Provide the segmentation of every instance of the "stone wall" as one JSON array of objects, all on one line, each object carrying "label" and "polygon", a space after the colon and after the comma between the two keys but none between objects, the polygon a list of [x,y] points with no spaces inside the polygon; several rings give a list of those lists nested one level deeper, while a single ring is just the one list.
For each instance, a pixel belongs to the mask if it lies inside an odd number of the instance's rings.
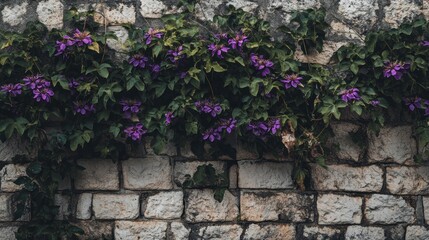
[{"label": "stone wall", "polygon": [[[378,136],[372,133],[367,133],[362,144],[354,142],[350,134],[362,127],[348,121],[331,124],[335,137],[331,140],[337,158],[328,162],[327,169],[311,163],[309,170],[310,180],[306,191],[298,190],[293,181],[293,161],[266,156],[259,160],[257,155],[238,147],[237,159],[201,161],[187,149],[178,150],[172,145],[161,155],[157,156],[146,146],[141,146],[146,154],[118,162],[101,159],[81,159],[76,162],[86,168],[72,179],[65,179],[56,198],[60,208],[59,220],[67,218],[87,231],[86,239],[216,239],[408,239],[429,239],[429,166],[415,164],[412,158],[419,148],[409,125],[397,125],[383,128]],[[233,0],[225,3],[221,0],[203,0],[198,10],[199,17],[210,19],[228,3],[269,19],[275,27],[288,21],[291,11],[308,8],[325,7],[328,11],[327,19],[331,27],[324,52],[310,56],[296,55],[304,61],[328,63],[331,53],[346,42],[361,42],[369,28],[394,27],[403,21],[422,15],[429,17],[429,0]],[[0,27],[4,29],[22,30],[27,21],[38,20],[50,28],[63,28],[63,14],[72,4],[81,9],[96,8],[95,20],[109,25],[108,29],[117,32],[119,40],[108,43],[113,48],[121,50],[128,34],[120,24],[129,23],[142,26],[148,23],[159,24],[158,18],[165,14],[180,11],[173,0],[124,0],[120,1],[48,0],[43,1],[25,0],[5,0],[0,3],[1,20]],[[12,240],[18,226],[27,222],[30,216],[26,216],[13,223],[11,197],[18,188],[12,181],[25,173],[25,164],[12,163],[12,157],[17,154],[32,154],[30,149],[14,139],[0,145],[0,240]],[[193,174],[199,165],[212,164],[217,171],[228,173],[230,185],[221,203],[213,199],[213,191],[209,189],[184,189],[180,187],[187,174]],[[74,194],[70,195],[66,189],[72,189]]]}]

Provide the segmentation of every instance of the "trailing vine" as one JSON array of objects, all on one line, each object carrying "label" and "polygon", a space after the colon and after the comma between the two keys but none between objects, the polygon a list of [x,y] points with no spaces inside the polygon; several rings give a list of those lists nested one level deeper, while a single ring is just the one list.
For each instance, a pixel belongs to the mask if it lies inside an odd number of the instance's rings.
[{"label": "trailing vine", "polygon": [[[30,210],[32,218],[30,224],[22,225],[17,234],[17,239],[57,239],[82,234],[81,230],[65,221],[60,224],[54,219],[58,212],[53,199],[59,182],[73,166],[72,160],[81,157],[101,156],[115,159],[126,158],[125,144],[138,145],[149,136],[153,137],[151,145],[155,152],[160,152],[167,142],[173,141],[179,146],[191,142],[191,148],[200,157],[207,156],[204,145],[209,145],[212,156],[227,155],[235,159],[235,151],[225,139],[232,138],[246,143],[259,152],[273,151],[296,160],[295,178],[298,185],[303,189],[306,172],[304,165],[310,161],[324,162],[326,155],[322,146],[331,119],[340,119],[344,110],[353,113],[358,121],[366,122],[370,128],[378,132],[391,108],[411,115],[422,147],[429,144],[429,90],[428,70],[429,50],[429,24],[425,19],[419,19],[395,29],[369,33],[363,45],[351,45],[341,48],[335,55],[336,64],[329,66],[301,63],[294,59],[296,43],[307,53],[309,49],[322,50],[326,27],[324,9],[295,13],[292,18],[293,26],[283,27],[284,37],[282,41],[271,39],[269,23],[243,11],[229,7],[225,14],[214,18],[213,22],[203,25],[189,12],[195,9],[193,4],[187,4],[183,13],[163,17],[164,26],[161,30],[150,27],[141,29],[126,25],[130,37],[127,43],[127,60],[118,61],[105,42],[116,37],[97,26],[89,17],[93,12],[82,14],[73,8],[67,17],[73,29],[48,31],[41,23],[31,23],[23,33],[0,32],[0,135],[3,140],[16,136],[38,145],[41,153],[27,168],[28,176],[19,178],[16,183],[24,187],[16,196],[17,219]],[[206,187],[217,181],[215,197],[221,201],[228,179],[221,174],[216,174],[212,166],[201,166],[194,175],[189,177],[184,187]]]}]

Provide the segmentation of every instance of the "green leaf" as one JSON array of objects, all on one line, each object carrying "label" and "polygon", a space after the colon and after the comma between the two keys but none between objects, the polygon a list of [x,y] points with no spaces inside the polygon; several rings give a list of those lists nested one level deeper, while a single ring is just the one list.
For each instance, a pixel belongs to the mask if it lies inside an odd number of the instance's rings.
[{"label": "green leaf", "polygon": [[31,173],[32,175],[36,175],[40,173],[41,173],[42,169],[42,164],[39,162],[32,162],[27,168],[27,172]]},{"label": "green leaf", "polygon": [[359,65],[355,63],[352,63],[350,67],[350,70],[356,75],[358,73],[359,69]]},{"label": "green leaf", "polygon": [[89,49],[98,53],[99,53],[99,44],[97,42],[93,42],[92,44],[88,46],[88,50]]},{"label": "green leaf", "polygon": [[221,66],[220,66],[218,62],[214,62],[212,66],[213,70],[216,72],[224,72],[228,69],[226,69]]},{"label": "green leaf", "polygon": [[97,70],[97,72],[100,76],[104,78],[108,78],[109,74],[109,72],[107,68],[101,68]]}]

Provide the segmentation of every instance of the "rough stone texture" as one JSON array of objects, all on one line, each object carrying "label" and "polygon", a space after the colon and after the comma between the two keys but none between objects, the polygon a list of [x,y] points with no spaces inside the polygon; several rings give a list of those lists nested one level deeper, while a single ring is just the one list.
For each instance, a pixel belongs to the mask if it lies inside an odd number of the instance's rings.
[{"label": "rough stone texture", "polygon": [[139,215],[139,195],[135,194],[93,194],[93,209],[94,215],[96,219],[136,219]]},{"label": "rough stone texture", "polygon": [[5,161],[11,161],[15,156],[19,155],[23,155],[28,157],[31,158],[35,157],[37,152],[37,147],[24,142],[17,137],[13,137],[3,142],[0,141],[0,162]]},{"label": "rough stone texture", "polygon": [[224,3],[229,6],[230,5],[231,5],[238,9],[243,9],[244,11],[251,12],[255,10],[258,6],[258,3],[252,2],[253,1],[241,0],[231,0],[227,1],[219,0],[202,0],[200,4],[196,6],[196,15],[199,19],[204,20],[213,20],[213,18],[217,12],[216,11],[222,3]]},{"label": "rough stone texture", "polygon": [[39,21],[45,25],[48,29],[52,29],[55,28],[59,29],[63,27],[63,16],[64,6],[61,0],[47,0],[45,1],[41,1],[38,5],[36,10],[37,12]]},{"label": "rough stone texture", "polygon": [[28,3],[29,2],[25,1],[20,4],[12,5],[5,6],[3,10],[1,11],[3,22],[7,23],[12,26],[16,26],[25,23],[25,15],[27,11]]},{"label": "rough stone texture", "polygon": [[15,233],[18,229],[18,226],[1,226],[0,229],[0,240],[15,240]]},{"label": "rough stone texture", "polygon": [[424,217],[427,225],[429,222],[429,197],[423,197],[423,201]]},{"label": "rough stone texture", "polygon": [[243,230],[241,226],[239,225],[233,224],[235,225],[216,225],[203,227],[199,229],[198,235],[197,239],[223,240],[228,239],[240,239],[240,235],[242,234]]},{"label": "rough stone texture", "polygon": [[84,194],[80,194],[77,198],[76,212],[75,214],[77,219],[86,220],[91,218],[91,214],[92,198],[92,194],[90,193],[82,193]]},{"label": "rough stone texture", "polygon": [[371,227],[353,226],[349,226],[346,231],[345,238],[347,240],[353,240],[372,239],[376,240],[381,239],[385,239],[385,235],[383,229],[379,227]]},{"label": "rough stone texture", "polygon": [[193,222],[204,222],[211,221],[209,222],[224,221],[233,221],[237,218],[239,213],[238,208],[238,201],[237,197],[233,195],[229,190],[225,191],[224,197],[222,203],[215,200],[213,196],[213,191],[209,189],[203,190],[190,190],[187,198],[187,202],[185,210],[185,217],[186,221]]},{"label": "rough stone texture", "polygon": [[422,13],[422,7],[418,5],[416,1],[410,0],[390,0],[390,5],[389,5],[384,8],[385,16],[384,21],[389,24],[393,27],[397,27],[403,22],[409,20],[411,20],[417,16]]},{"label": "rough stone texture", "polygon": [[317,208],[319,216],[319,224],[325,225],[336,224],[357,224],[361,223],[362,217],[362,213],[361,209],[362,203],[362,198],[358,197],[352,197],[343,195],[329,194],[324,194],[318,196],[317,203]]},{"label": "rough stone texture", "polygon": [[143,0],[142,2],[141,0],[140,11],[141,15],[146,18],[159,18],[166,14],[171,14],[175,12],[177,12],[177,8],[170,8],[163,3],[162,1],[158,0]]},{"label": "rough stone texture", "polygon": [[72,224],[75,225],[83,229],[85,233],[86,234],[78,239],[84,240],[107,239],[113,239],[113,223],[111,222],[99,221],[92,220],[90,221],[80,221]]},{"label": "rough stone texture", "polygon": [[183,204],[183,191],[176,191],[174,192],[162,192],[148,197],[146,207],[145,205],[144,218],[167,219],[173,219],[180,218],[183,212],[184,207]]},{"label": "rough stone texture", "polygon": [[132,158],[122,162],[123,173],[124,177],[124,187],[127,189],[139,190],[142,189],[172,189],[171,173],[172,175],[172,168],[168,157],[155,156],[151,156],[146,158]]},{"label": "rough stone texture", "polygon": [[238,188],[238,166],[236,165],[234,165],[229,168],[229,188],[235,189],[233,188]]},{"label": "rough stone texture", "polygon": [[368,28],[373,26],[377,19],[376,12],[379,9],[377,0],[362,0],[358,1],[350,0],[340,0],[338,8],[338,14],[342,16],[350,23],[358,24],[360,28],[364,27],[363,31],[368,29]]},{"label": "rough stone texture", "polygon": [[422,226],[412,225],[414,226],[407,226],[406,231],[406,235],[405,240],[425,240],[429,239],[429,231],[426,227]]},{"label": "rough stone texture", "polygon": [[303,239],[306,240],[325,240],[336,239],[340,239],[341,231],[341,230],[329,227],[306,226],[305,226],[304,228],[303,235]]},{"label": "rough stone texture", "polygon": [[283,220],[295,222],[309,222],[313,221],[314,214],[312,210],[314,203],[314,198],[310,195],[304,195],[293,193],[273,192],[256,191],[258,192],[241,192],[240,205],[241,220],[258,222],[267,221],[274,221]]},{"label": "rough stone texture", "polygon": [[198,161],[177,161],[175,162],[174,171],[174,182],[177,186],[181,186],[186,179],[185,175],[190,175],[192,178],[192,176],[196,171],[198,167],[199,166],[211,164],[216,171],[216,173],[222,173],[226,170],[226,166],[225,162],[221,161],[208,161],[204,162]]},{"label": "rough stone texture", "polygon": [[14,181],[18,178],[22,176],[26,176],[26,172],[27,164],[21,165],[23,164],[9,164],[5,166],[0,170],[1,188],[1,190],[5,192],[15,192],[20,190],[21,186],[14,183]]},{"label": "rough stone texture", "polygon": [[429,193],[429,177],[428,173],[429,171],[429,167],[408,167],[403,166],[399,167],[386,167],[386,176],[387,188],[391,193],[396,194],[425,194]]},{"label": "rough stone texture", "polygon": [[110,159],[84,159],[79,161],[78,159],[77,164],[85,168],[85,170],[77,172],[75,178],[75,188],[79,190],[119,190],[119,180],[117,164]]},{"label": "rough stone texture", "polygon": [[373,132],[369,132],[369,137],[368,160],[371,162],[379,162],[386,161],[390,162],[392,161],[400,164],[404,164],[408,161],[412,161],[413,156],[416,152],[416,143],[412,136],[412,130],[411,126],[399,126],[397,127],[390,127],[382,128],[378,136]]},{"label": "rough stone texture", "polygon": [[406,223],[413,223],[415,220],[415,210],[402,197],[398,197],[387,195],[374,194],[370,198],[366,199],[365,211],[365,215],[368,222],[374,224],[383,224]]},{"label": "rough stone texture", "polygon": [[70,214],[70,197],[71,196],[67,195],[56,194],[54,197],[54,202],[56,206],[59,206],[58,215],[57,213],[56,219],[59,220],[63,220],[67,219]]},{"label": "rough stone texture", "polygon": [[298,47],[294,57],[295,57],[296,60],[307,63],[312,63],[325,65],[329,63],[334,53],[341,47],[347,44],[347,42],[341,42],[325,41],[324,44],[323,51],[319,53],[319,52],[315,51],[308,54],[304,54],[302,50]]},{"label": "rough stone texture", "polygon": [[11,205],[11,200],[12,194],[7,193],[3,193],[1,194],[0,195],[0,222],[5,221],[12,221],[13,219],[13,213]]},{"label": "rough stone texture", "polygon": [[274,224],[267,225],[255,224],[251,224],[245,231],[244,235],[243,240],[257,240],[261,239],[268,240],[276,240],[280,239],[285,240],[292,240],[296,239],[295,236],[295,227],[291,225],[284,224],[280,224],[272,225]]},{"label": "rough stone texture", "polygon": [[116,35],[118,39],[107,39],[106,42],[109,47],[117,52],[124,52],[128,50],[129,49],[127,45],[126,47],[126,42],[129,36],[127,29],[121,26],[110,26],[106,29],[110,32],[112,32]]},{"label": "rough stone texture", "polygon": [[188,240],[191,230],[186,228],[181,222],[172,222],[171,225],[170,229],[171,233],[170,238],[167,239],[176,240]]},{"label": "rough stone texture", "polygon": [[365,37],[364,35],[360,35],[357,29],[354,28],[339,21],[333,20],[330,23],[330,30],[327,35],[328,40],[329,39],[333,37],[331,36],[339,36],[346,39],[352,40],[356,40],[359,42],[363,41]]},{"label": "rough stone texture", "polygon": [[311,172],[315,190],[328,190],[341,191],[364,192],[379,192],[383,185],[383,171],[380,167],[373,165],[365,167],[354,167],[347,165],[329,165],[327,169],[317,164],[311,164]]},{"label": "rough stone texture", "polygon": [[336,152],[336,154],[339,159],[352,160],[357,162],[360,158],[363,153],[363,148],[354,142],[350,134],[359,130],[360,126],[350,123],[334,123],[330,125],[334,133],[334,137],[332,140],[334,144],[338,145],[339,149]]},{"label": "rough stone texture", "polygon": [[128,24],[134,24],[136,20],[136,11],[134,5],[128,5],[123,3],[119,3],[119,4],[113,7],[109,7],[103,4],[97,4],[95,8],[96,11],[94,15],[94,20],[101,24],[113,25]]},{"label": "rough stone texture", "polygon": [[129,221],[116,221],[115,226],[115,240],[136,240],[140,239],[149,240],[161,240],[166,239],[167,223],[158,221],[139,221],[135,222]]},{"label": "rough stone texture", "polygon": [[278,189],[293,188],[292,172],[293,166],[291,163],[285,163],[257,161],[238,161],[238,168],[239,171],[238,176],[238,184],[239,188],[263,188]]}]

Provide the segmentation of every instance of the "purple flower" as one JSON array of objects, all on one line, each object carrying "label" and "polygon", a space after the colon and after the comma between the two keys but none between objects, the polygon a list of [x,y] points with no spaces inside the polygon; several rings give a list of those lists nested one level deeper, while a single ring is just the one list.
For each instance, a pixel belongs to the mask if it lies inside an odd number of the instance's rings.
[{"label": "purple flower", "polygon": [[220,40],[221,39],[227,39],[228,38],[228,34],[226,33],[219,33],[214,35],[215,38]]},{"label": "purple flower", "polygon": [[78,46],[79,47],[86,45],[92,45],[93,41],[90,36],[89,32],[84,31],[84,32],[79,31],[81,30],[75,29],[75,31],[73,35],[73,38],[74,44]]},{"label": "purple flower", "polygon": [[222,108],[219,103],[213,103],[212,101],[208,100],[203,100],[195,102],[195,105],[198,111],[210,114],[212,117],[216,117],[218,115],[222,112]]},{"label": "purple flower", "polygon": [[13,97],[14,97],[21,94],[22,92],[22,85],[18,83],[19,84],[7,84],[0,87],[0,91],[8,94]]},{"label": "purple flower", "polygon": [[151,72],[156,74],[160,72],[161,70],[161,68],[159,64],[152,64],[150,65],[151,71]]},{"label": "purple flower", "polygon": [[149,28],[147,33],[145,33],[144,37],[146,41],[146,45],[149,45],[152,41],[153,38],[156,38],[161,39],[163,35],[163,33],[156,29],[150,28]]},{"label": "purple flower", "polygon": [[139,54],[135,54],[130,58],[128,62],[134,66],[134,67],[145,68],[146,65],[149,60],[148,58],[144,56]]},{"label": "purple flower", "polygon": [[261,121],[253,122],[249,123],[247,129],[251,131],[256,136],[265,138],[268,134],[270,134],[274,135],[281,127],[280,120],[276,118],[273,118],[267,121]]},{"label": "purple flower", "polygon": [[208,50],[211,51],[211,55],[212,57],[216,54],[218,58],[223,58],[222,54],[228,52],[229,48],[224,46],[223,44],[221,45],[215,45],[214,43],[210,43],[212,44],[208,45]]},{"label": "purple flower", "polygon": [[73,79],[69,81],[68,85],[70,89],[77,89],[75,88],[79,87],[80,83],[78,80],[74,79]]},{"label": "purple flower", "polygon": [[231,118],[229,119],[221,119],[219,123],[218,128],[217,127],[218,132],[222,132],[223,129],[225,129],[227,133],[230,133],[236,128],[237,120]]},{"label": "purple flower", "polygon": [[50,87],[50,82],[44,79],[42,75],[36,74],[38,75],[28,76],[23,79],[24,83],[25,86],[33,90],[37,88],[39,89],[42,88],[46,87]]},{"label": "purple flower", "polygon": [[301,81],[304,79],[295,74],[290,74],[292,75],[286,75],[285,78],[280,82],[284,83],[284,87],[287,89],[292,88],[290,87],[297,88],[299,86],[304,86],[301,83]]},{"label": "purple flower", "polygon": [[410,111],[414,111],[417,108],[421,108],[421,103],[422,99],[419,97],[416,97],[412,98],[406,98],[404,99],[405,103],[408,107]]},{"label": "purple flower", "polygon": [[425,106],[425,114],[423,115],[428,116],[429,116],[429,100],[425,100],[424,102]]},{"label": "purple flower", "polygon": [[147,133],[147,129],[140,123],[137,124],[133,126],[127,127],[124,131],[124,132],[128,138],[130,138],[135,141],[140,140],[143,135]]},{"label": "purple flower", "polygon": [[384,77],[388,78],[392,76],[397,80],[401,79],[404,73],[406,73],[410,66],[410,64],[396,61],[394,62],[386,62],[385,64],[384,73]]},{"label": "purple flower", "polygon": [[33,98],[36,99],[37,102],[40,102],[42,100],[46,102],[50,102],[50,98],[55,95],[51,88],[37,88],[33,90],[33,94],[34,94]]},{"label": "purple flower", "polygon": [[221,140],[221,136],[217,129],[218,128],[209,128],[202,134],[203,140],[209,140],[210,142],[214,142],[216,140]]},{"label": "purple flower", "polygon": [[377,107],[380,103],[380,101],[376,99],[371,101],[370,100],[370,104],[375,107],[376,105]]},{"label": "purple flower", "polygon": [[259,71],[263,77],[264,77],[270,74],[271,73],[270,68],[271,70],[274,64],[270,60],[264,59],[264,56],[262,55],[257,56],[256,54],[252,53],[250,58],[251,62],[255,69]]},{"label": "purple flower", "polygon": [[122,107],[122,111],[125,112],[138,113],[140,111],[140,107],[142,103],[140,101],[134,100],[122,100],[119,102]]},{"label": "purple flower", "polygon": [[361,99],[359,95],[359,89],[355,88],[350,88],[345,90],[340,93],[342,95],[341,97],[344,102],[354,101],[355,100],[357,101]]},{"label": "purple flower", "polygon": [[169,59],[172,63],[174,63],[178,62],[178,61],[186,56],[183,52],[183,47],[182,45],[173,50],[169,50],[167,51],[167,55]]},{"label": "purple flower", "polygon": [[88,114],[92,113],[96,111],[94,104],[91,104],[84,101],[77,101],[73,103],[74,105],[74,109],[75,113],[78,113],[82,115],[82,116]]},{"label": "purple flower", "polygon": [[181,72],[179,75],[180,80],[181,79],[184,79],[187,75],[189,73],[185,72]]},{"label": "purple flower", "polygon": [[230,45],[232,49],[241,49],[244,45],[244,43],[249,41],[247,36],[246,36],[241,33],[240,33],[235,36],[235,37],[228,40],[228,44]]},{"label": "purple flower", "polygon": [[171,124],[171,122],[174,117],[173,113],[172,112],[168,112],[166,113],[165,114],[165,119],[166,117],[165,121],[165,125],[167,125],[167,126]]},{"label": "purple flower", "polygon": [[61,41],[56,41],[56,52],[55,56],[61,55],[62,54],[66,51],[67,47],[73,46],[74,42],[72,38],[70,36],[66,35],[65,35]]},{"label": "purple flower", "polygon": [[426,47],[429,47],[429,41],[423,41],[419,44]]}]

